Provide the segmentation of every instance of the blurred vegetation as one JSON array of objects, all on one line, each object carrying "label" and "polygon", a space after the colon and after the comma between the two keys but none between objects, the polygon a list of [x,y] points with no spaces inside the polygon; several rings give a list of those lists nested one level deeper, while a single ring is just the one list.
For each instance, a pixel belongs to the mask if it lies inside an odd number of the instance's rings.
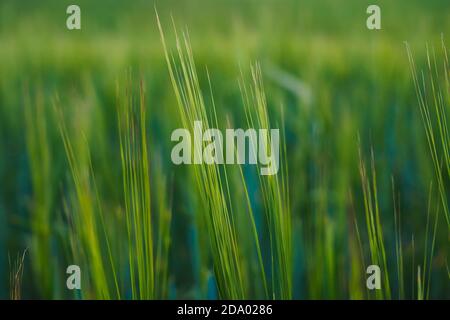
[{"label": "blurred vegetation", "polygon": [[[438,126],[449,111],[448,63],[444,64],[441,36],[446,40],[450,29],[450,2],[442,0],[363,1],[307,0],[252,0],[76,1],[81,8],[82,30],[66,30],[66,8],[74,1],[0,1],[0,239],[0,298],[11,297],[11,274],[19,274],[7,257],[20,257],[21,293],[14,284],[14,296],[24,298],[305,298],[450,298],[449,272],[449,225],[445,217],[449,188],[447,139]],[[196,110],[217,111],[217,127],[247,128],[248,109],[266,110],[271,126],[284,128],[283,141],[286,151],[281,197],[274,196],[274,181],[261,181],[253,167],[198,168],[172,165],[170,133],[184,122],[168,70],[154,8],[162,21],[168,52],[177,52],[171,17],[179,31],[188,30],[199,85],[180,79],[179,87],[193,86],[206,102]],[[418,84],[412,75],[404,41],[408,41],[419,76],[428,67],[426,44],[435,49],[441,75]],[[231,217],[230,227],[220,224],[235,245],[229,257],[213,243],[215,229],[207,224],[211,213]],[[261,64],[261,80],[255,87],[268,107],[245,105],[238,80],[253,87],[251,66],[256,60]],[[427,107],[423,99],[433,99],[430,83],[442,80],[443,92],[437,119],[423,125],[422,113]],[[381,293],[366,291],[366,266],[379,263],[383,273]],[[382,31],[370,31],[365,27],[367,5],[377,3],[382,9]],[[66,290],[66,267],[71,264],[81,265],[83,291]],[[204,186],[194,171],[213,179],[228,177],[227,187],[218,183]],[[431,153],[427,134],[436,134],[437,156]],[[274,226],[286,211],[291,220]],[[430,94],[418,100],[416,92],[424,89]]]}]

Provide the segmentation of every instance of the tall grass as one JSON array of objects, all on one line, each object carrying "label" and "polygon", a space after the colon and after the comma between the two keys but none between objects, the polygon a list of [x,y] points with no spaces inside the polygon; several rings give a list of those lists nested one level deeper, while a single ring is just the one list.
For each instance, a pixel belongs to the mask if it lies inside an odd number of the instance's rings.
[{"label": "tall grass", "polygon": [[[117,119],[120,145],[120,165],[122,172],[123,209],[119,209],[118,215],[104,213],[105,203],[96,182],[95,171],[90,152],[89,141],[84,132],[90,128],[75,128],[77,134],[67,128],[65,117],[57,101],[56,112],[60,131],[73,181],[74,195],[69,201],[68,210],[69,221],[72,225],[71,242],[74,261],[82,264],[82,270],[87,270],[88,280],[84,283],[88,288],[86,297],[100,299],[122,298],[143,299],[165,298],[168,294],[168,277],[171,212],[165,192],[166,180],[162,173],[155,174],[154,179],[150,178],[150,160],[147,137],[147,118],[144,88],[141,81],[137,102],[134,93],[130,74],[123,89],[117,86]],[[158,190],[153,194],[150,187],[153,180]],[[121,259],[124,255],[128,266],[124,267]],[[152,194],[156,199],[156,204],[152,205]],[[110,171],[114,168],[114,164],[110,162]],[[121,225],[122,215],[126,225]],[[129,294],[128,287],[132,290]]]},{"label": "tall grass", "polygon": [[159,176],[157,187],[159,197],[158,220],[153,217],[151,199],[150,175],[146,120],[146,106],[143,85],[141,81],[139,93],[139,100],[136,106],[133,96],[131,83],[128,84],[124,99],[118,96],[118,120],[120,143],[126,223],[128,240],[127,244],[132,299],[150,299],[166,297],[167,292],[167,284],[168,250],[171,214],[166,205],[164,178]]},{"label": "tall grass", "polygon": [[[290,206],[288,176],[288,169],[286,149],[286,144],[282,142],[280,146],[281,148],[281,172],[279,174],[264,176],[259,174],[260,190],[262,195],[266,220],[270,237],[271,259],[271,276],[272,299],[290,299],[292,296],[293,261],[292,242],[292,220]],[[243,75],[240,82],[240,86],[244,102],[245,113],[248,127],[253,128],[264,129],[273,128],[270,122],[268,111],[267,102],[264,90],[262,75],[260,66],[257,64],[251,67],[251,87],[246,86]],[[270,150],[271,143],[270,138],[267,138],[265,149]],[[284,122],[281,130],[282,134],[281,141],[284,141]],[[276,127],[280,127],[280,123],[276,123]],[[261,165],[257,165],[259,171],[260,169]],[[281,118],[284,120],[284,113]]]},{"label": "tall grass", "polygon": [[448,204],[447,191],[445,187],[445,181],[450,178],[450,135],[447,124],[450,86],[448,70],[449,70],[449,63],[447,50],[442,36],[441,47],[442,62],[438,62],[434,47],[430,50],[427,45],[427,70],[418,72],[410,46],[406,44],[407,51],[411,73],[418,101],[420,112],[425,130],[426,136],[433,165],[445,218],[448,226],[450,229],[450,218]]},{"label": "tall grass", "polygon": [[[203,208],[202,219],[205,223],[210,240],[211,250],[217,286],[221,298],[230,299],[240,299],[252,297],[247,282],[242,281],[249,271],[245,269],[251,264],[242,254],[242,247],[235,223],[237,213],[233,211],[229,182],[231,178],[226,166],[202,164],[193,165],[193,174]],[[258,278],[252,277],[252,282],[261,281],[265,298],[282,298],[287,299],[292,296],[292,266],[291,221],[289,205],[287,181],[287,165],[283,163],[281,177],[271,176],[259,178],[265,213],[270,239],[270,260],[271,280],[270,293],[266,277],[267,273],[260,244],[261,231],[257,229],[253,210],[242,169],[240,171],[249,213],[248,217],[259,267]],[[177,101],[182,125],[192,133],[195,121],[202,121],[204,129],[220,127],[213,97],[209,106],[211,112],[208,114],[202,91],[199,83],[194,59],[187,32],[183,32],[182,37],[179,37],[175,27],[176,45],[176,59],[168,49],[160,21],[157,14],[158,24],[170,77]],[[241,82],[247,125],[252,128],[272,128],[269,120],[260,69],[256,66],[252,71],[251,93],[250,94]],[[203,150],[203,143],[195,140],[194,150]],[[266,140],[266,149],[270,145],[270,140]],[[286,160],[284,148],[282,159]],[[209,81],[209,87],[212,95],[212,87]]]},{"label": "tall grass", "polygon": [[[425,229],[425,240],[423,257],[422,268],[419,264],[417,274],[417,299],[422,300],[430,298],[431,274],[431,270],[433,266],[433,262],[436,240],[440,206],[436,205],[434,217],[434,224],[431,216],[432,207],[433,199],[432,185],[430,185],[430,190],[429,195],[427,217]],[[430,238],[430,232],[432,232],[431,239]]]},{"label": "tall grass", "polygon": [[38,280],[41,293],[45,296],[49,297],[53,296],[53,288],[54,264],[48,262],[52,260],[52,232],[51,227],[54,191],[54,183],[52,173],[52,152],[49,139],[48,126],[48,115],[44,103],[44,98],[42,93],[39,89],[33,104],[29,93],[25,95],[25,133],[29,163],[33,195],[30,202],[30,215],[32,235],[30,241],[30,252],[33,263],[34,274]]},{"label": "tall grass", "polygon": [[64,115],[58,101],[55,101],[55,111],[71,174],[73,183],[74,195],[69,201],[70,206],[68,214],[73,227],[71,235],[73,258],[83,270],[88,270],[89,279],[83,285],[89,284],[89,289],[93,289],[85,297],[104,299],[109,299],[114,297],[111,285],[108,280],[109,268],[112,268],[117,297],[120,297],[117,278],[112,261],[111,251],[107,253],[110,261],[104,259],[103,248],[103,242],[107,243],[108,251],[110,250],[105,228],[100,196],[97,188],[87,139],[82,128],[76,128],[79,135],[74,135],[73,131],[69,133]]},{"label": "tall grass", "polygon": [[[401,209],[397,206],[399,196],[396,191],[393,177],[392,180],[392,185],[394,216],[394,225],[395,251],[397,278],[397,283],[393,282],[389,275],[389,270],[388,259],[389,253],[384,239],[383,230],[383,226],[387,223],[382,223],[377,192],[377,184],[374,155],[372,149],[371,154],[371,165],[370,176],[367,172],[365,162],[360,152],[360,173],[362,185],[365,214],[365,222],[369,244],[370,256],[370,263],[379,266],[381,271],[381,290],[375,290],[375,297],[378,299],[389,299],[393,298],[393,288],[392,284],[397,287],[398,299],[403,299],[407,298],[405,290],[405,257],[402,238],[403,238],[401,223]],[[414,233],[412,236],[412,255],[411,260],[413,273],[409,298],[421,300],[429,299],[430,295],[431,277],[436,242],[439,213],[440,207],[438,203],[435,207],[434,222],[432,220],[431,213],[435,199],[433,198],[432,185],[430,185],[428,200],[424,239],[423,259],[422,263],[415,261],[416,249],[414,242]],[[416,286],[417,292],[413,291]]]},{"label": "tall grass", "polygon": [[[431,158],[434,170],[435,178],[438,188],[438,192],[445,219],[447,223],[447,240],[450,233],[450,216],[448,198],[448,182],[450,178],[450,134],[448,128],[448,122],[450,99],[449,62],[448,54],[443,35],[442,34],[441,41],[440,55],[437,54],[435,48],[426,47],[426,69],[418,71],[416,65],[413,53],[408,43],[406,43],[406,47],[410,69],[414,85]],[[417,275],[418,299],[428,298],[430,290],[431,265],[435,244],[437,229],[439,207],[437,209],[430,252],[430,257],[427,257],[429,226],[430,214],[428,214],[425,232],[426,241],[423,268],[417,270]],[[445,256],[447,270],[448,272],[448,255]],[[428,270],[428,278],[426,273]]]},{"label": "tall grass", "polygon": [[20,300],[22,297],[22,281],[24,269],[24,265],[25,257],[28,249],[25,249],[22,254],[18,254],[12,263],[10,256],[9,258],[10,270],[10,278],[9,276],[10,284],[10,300]]},{"label": "tall grass", "polygon": [[[243,299],[246,295],[246,291],[243,285],[242,257],[239,250],[236,232],[227,196],[228,182],[226,173],[222,175],[218,166],[214,165],[203,164],[195,165],[193,169],[198,190],[205,213],[203,217],[210,238],[211,248],[214,264],[215,275],[220,296],[229,299]],[[177,67],[169,56],[161,26],[158,20],[170,75],[177,100],[183,126],[193,132],[194,128],[194,121],[201,120],[205,129],[210,128],[210,120],[207,115],[202,93],[197,78],[196,71],[191,50],[186,36],[183,37],[184,43],[184,51],[177,35],[177,49],[180,67]],[[194,150],[202,150],[203,142],[195,141],[198,145],[194,145]],[[197,157],[203,157],[200,153]]]},{"label": "tall grass", "polygon": [[386,250],[385,247],[378,199],[377,182],[374,156],[372,149],[371,158],[371,178],[368,174],[365,162],[360,152],[360,163],[359,168],[363,193],[365,219],[370,250],[371,264],[379,266],[381,270],[382,284],[382,290],[376,290],[376,297],[382,299],[391,299],[391,292],[387,262]]}]

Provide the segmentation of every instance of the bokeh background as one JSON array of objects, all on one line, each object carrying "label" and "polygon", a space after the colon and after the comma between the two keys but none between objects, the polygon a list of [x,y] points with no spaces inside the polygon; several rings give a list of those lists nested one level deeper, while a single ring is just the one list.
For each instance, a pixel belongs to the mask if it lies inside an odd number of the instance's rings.
[{"label": "bokeh background", "polygon": [[[251,63],[260,62],[269,113],[284,124],[287,155],[290,214],[292,219],[292,274],[288,275],[292,290],[289,297],[297,299],[359,299],[380,297],[365,288],[365,269],[372,261],[365,217],[364,196],[360,173],[360,157],[364,160],[369,172],[377,176],[377,196],[387,264],[390,287],[390,298],[450,298],[448,255],[449,229],[443,211],[404,42],[410,43],[418,69],[426,68],[426,44],[436,49],[439,64],[442,37],[446,41],[450,28],[450,3],[446,1],[285,0],[143,1],[75,1],[81,8],[82,30],[69,31],[66,27],[66,9],[73,1],[18,1],[0,0],[0,298],[9,298],[12,292],[11,275],[15,275],[14,261],[25,251],[20,298],[118,298],[115,294],[105,295],[96,282],[97,272],[84,252],[86,237],[73,221],[83,209],[77,197],[60,130],[61,121],[66,123],[77,157],[85,158],[86,145],[90,153],[97,194],[92,201],[102,207],[104,228],[97,227],[101,260],[108,266],[108,249],[101,230],[105,229],[118,275],[121,298],[132,298],[127,240],[123,210],[122,173],[118,126],[117,99],[123,92],[121,84],[131,82],[134,91],[142,83],[145,95],[152,198],[156,235],[162,233],[157,224],[168,217],[168,230],[163,236],[167,257],[156,270],[156,298],[224,298],[218,288],[208,235],[199,218],[204,210],[188,168],[174,166],[170,160],[172,130],[181,126],[156,19],[155,7],[161,20],[170,50],[176,46],[171,18],[179,30],[188,30],[200,83],[206,97],[210,97],[206,66],[208,70],[221,127],[230,121],[237,127],[246,127],[238,80],[241,73],[248,76]],[[265,227],[257,174],[245,166],[244,173],[256,223],[269,285],[277,271],[271,267],[269,236]],[[247,285],[246,298],[265,298],[254,271],[254,251],[247,237],[250,227],[236,218],[239,243],[248,266],[244,281]],[[70,292],[66,287],[66,266],[77,263],[83,269],[83,290]],[[371,4],[379,4],[382,15],[382,30],[372,32],[366,28],[366,8]],[[244,210],[242,184],[232,180],[230,194],[238,215]],[[113,276],[103,282],[114,292]],[[445,193],[449,191],[448,176],[444,181]],[[62,110],[60,117],[55,110],[55,104]]]}]

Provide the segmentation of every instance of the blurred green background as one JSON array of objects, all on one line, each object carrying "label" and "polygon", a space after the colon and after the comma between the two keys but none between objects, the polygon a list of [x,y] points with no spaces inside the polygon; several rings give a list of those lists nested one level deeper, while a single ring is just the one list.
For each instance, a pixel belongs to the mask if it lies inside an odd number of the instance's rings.
[{"label": "blurred green background", "polygon": [[[95,280],[84,280],[82,294],[67,290],[65,284],[67,264],[79,264],[75,253],[83,244],[71,227],[71,202],[74,197],[71,175],[53,106],[57,100],[73,133],[74,144],[88,142],[108,235],[112,238],[113,254],[124,280],[130,271],[121,261],[126,255],[126,241],[118,227],[123,223],[120,151],[116,108],[117,86],[131,73],[136,88],[143,81],[145,87],[154,211],[165,208],[171,212],[167,271],[165,289],[160,291],[159,298],[220,298],[216,285],[208,239],[197,218],[201,210],[197,193],[186,168],[173,165],[170,160],[172,130],[180,127],[174,93],[170,81],[156,20],[155,7],[162,22],[170,49],[175,45],[171,15],[178,30],[188,29],[201,86],[209,97],[209,88],[205,68],[209,70],[214,97],[222,125],[229,119],[239,127],[245,126],[241,96],[237,80],[241,71],[247,75],[251,62],[260,61],[269,111],[275,117],[282,117],[280,106],[284,108],[292,222],[293,268],[292,277],[292,298],[375,298],[365,287],[365,269],[371,260],[364,215],[364,203],[359,170],[358,145],[368,166],[372,148],[377,177],[378,197],[392,298],[418,298],[419,294],[418,268],[424,272],[430,298],[450,298],[448,255],[449,229],[442,214],[438,219],[434,252],[430,255],[432,232],[426,232],[429,211],[431,230],[439,203],[434,173],[405,48],[404,41],[410,43],[419,69],[426,65],[426,44],[440,49],[441,35],[447,40],[450,27],[450,3],[446,1],[285,0],[143,1],[75,1],[81,8],[81,30],[69,31],[66,27],[66,8],[74,1],[0,1],[0,298],[10,298],[11,261],[26,248],[21,297],[26,298],[101,298],[92,287]],[[270,270],[268,235],[264,232],[257,176],[245,173],[266,264]],[[382,30],[372,32],[366,28],[366,9],[371,3],[381,6]],[[397,243],[402,245],[403,274],[399,281]],[[259,286],[249,284],[248,298],[261,297]],[[132,297],[127,280],[120,283],[123,299]],[[241,202],[242,192],[237,183],[230,192],[236,202]],[[394,207],[401,213],[401,232],[395,224]],[[100,243],[102,255],[108,259],[105,243]],[[84,273],[90,278],[89,258]],[[246,281],[251,284],[254,280],[250,271]],[[246,248],[245,237],[238,243]]]}]

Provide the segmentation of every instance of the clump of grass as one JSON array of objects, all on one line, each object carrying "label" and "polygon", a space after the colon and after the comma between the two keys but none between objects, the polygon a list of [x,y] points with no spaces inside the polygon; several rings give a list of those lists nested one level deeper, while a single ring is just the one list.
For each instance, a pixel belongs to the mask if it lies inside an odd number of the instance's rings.
[{"label": "clump of grass", "polygon": [[[118,210],[125,215],[125,226],[121,226],[121,216],[110,215],[105,219],[104,209],[105,204],[96,183],[95,172],[90,153],[88,139],[84,134],[83,128],[76,128],[82,134],[75,135],[67,129],[65,117],[57,103],[56,111],[60,132],[63,142],[73,182],[74,194],[67,209],[72,226],[71,243],[74,260],[89,270],[85,297],[103,299],[121,298],[144,299],[166,298],[168,294],[168,272],[171,213],[165,194],[166,180],[162,173],[156,174],[154,180],[157,186],[155,207],[158,214],[152,215],[152,202],[149,149],[147,138],[145,97],[143,83],[140,83],[139,99],[136,104],[130,75],[127,79],[126,90],[122,92],[117,86],[117,116],[120,146],[120,155],[122,172],[123,210]],[[121,257],[124,246],[127,267],[123,268]],[[110,235],[111,229],[115,232],[114,236]],[[130,286],[131,295],[127,292]]]},{"label": "clump of grass", "polygon": [[[218,290],[221,298],[230,299],[250,298],[249,286],[245,279],[245,274],[249,274],[249,257],[242,256],[239,234],[235,225],[235,215],[232,204],[229,183],[230,175],[225,166],[203,164],[193,165],[193,172],[203,209],[202,219],[205,223],[210,240],[212,256]],[[292,237],[287,178],[287,164],[283,162],[283,173],[279,176],[266,176],[259,179],[270,240],[271,291],[269,294],[259,237],[259,231],[256,227],[254,215],[242,169],[240,167],[240,174],[244,190],[253,242],[260,273],[257,278],[253,275],[253,282],[261,281],[265,298],[278,298],[289,299],[292,295]],[[205,130],[212,127],[219,128],[214,98],[211,102],[211,112],[208,114],[202,91],[198,79],[188,34],[184,32],[180,39],[175,27],[177,58],[172,55],[167,48],[161,24],[157,16],[163,46],[170,77],[177,101],[182,125],[193,133],[195,121],[201,121]],[[242,81],[241,86],[244,101],[247,124],[253,128],[271,128],[262,81],[261,72],[258,66],[252,69],[252,85],[249,94]],[[203,145],[194,146],[194,150],[202,150]],[[269,138],[265,143],[266,148],[272,144]],[[282,159],[286,160],[284,148]],[[194,143],[203,143],[196,140]]]},{"label": "clump of grass", "polygon": [[387,263],[386,252],[384,242],[382,226],[378,201],[377,183],[374,157],[373,150],[371,150],[371,177],[368,175],[365,162],[361,154],[361,150],[359,148],[359,157],[360,161],[359,166],[363,195],[365,214],[365,219],[370,250],[371,264],[379,266],[381,270],[382,283],[381,290],[376,290],[376,297],[382,299],[391,299],[391,293]]},{"label": "clump of grass", "polygon": [[[123,102],[118,96],[118,124],[119,128],[125,210],[128,241],[128,258],[130,273],[131,290],[133,299],[148,299],[161,298],[167,296],[169,234],[170,230],[171,213],[166,205],[167,201],[164,194],[165,186],[165,179],[160,176],[156,179],[158,199],[158,220],[152,218],[150,175],[146,122],[146,110],[144,90],[141,80],[138,107],[134,102],[130,83]],[[158,228],[154,227],[158,222]]]},{"label": "clump of grass", "polygon": [[154,297],[154,262],[151,207],[149,167],[145,123],[145,110],[143,90],[141,85],[139,110],[134,111],[133,95],[130,91],[126,93],[125,101],[118,103],[118,114],[123,182],[123,189],[128,240],[128,252],[132,294],[133,298],[149,299]]},{"label": "clump of grass", "polygon": [[[87,296],[92,298],[105,299],[110,299],[114,297],[120,298],[117,276],[112,261],[112,255],[110,251],[109,241],[106,235],[100,196],[95,181],[94,173],[87,139],[83,132],[82,128],[76,128],[82,132],[77,135],[77,140],[69,133],[64,116],[57,100],[55,103],[55,109],[58,124],[73,181],[74,193],[73,197],[70,199],[72,207],[69,213],[72,226],[71,241],[74,261],[84,262],[78,264],[90,271],[89,281],[92,291]],[[111,266],[115,285],[115,295],[108,280],[108,276],[110,273],[109,267]],[[103,253],[103,242],[106,242],[108,249],[108,256],[109,260],[105,261]]]},{"label": "clump of grass", "polygon": [[[437,229],[439,217],[439,205],[436,206],[436,211],[434,217],[434,225],[431,219],[431,215],[433,199],[432,184],[430,184],[429,198],[428,202],[427,219],[425,230],[425,239],[423,260],[422,267],[419,264],[417,272],[417,299],[420,300],[429,299],[431,280],[431,272],[437,233]],[[431,244],[430,242],[429,235],[432,230]]]},{"label": "clump of grass", "polygon": [[[448,188],[447,184],[450,177],[450,134],[448,128],[448,112],[450,98],[449,61],[447,49],[442,35],[441,42],[441,61],[439,61],[434,46],[431,50],[427,44],[426,64],[427,68],[418,72],[412,51],[409,45],[406,42],[406,47],[410,69],[416,93],[420,112],[425,131],[427,141],[433,166],[441,205],[447,225],[447,232],[450,228],[450,211],[448,207]],[[434,250],[437,230],[439,208],[437,208],[430,253],[428,258],[428,242],[430,211],[429,205],[425,235],[425,251],[424,255],[423,268],[418,267],[417,274],[417,299],[428,299],[430,290],[431,265]],[[431,186],[430,189],[430,198],[429,202],[431,202]],[[447,271],[448,269],[448,262],[446,257]]]},{"label": "clump of grass", "polygon": [[[391,299],[392,295],[387,262],[387,256],[385,247],[377,193],[377,185],[373,151],[371,149],[371,178],[367,173],[366,166],[360,151],[360,173],[362,184],[366,223],[370,252],[370,263],[380,266],[382,279],[381,289],[374,292],[377,299]],[[436,242],[439,211],[439,205],[436,206],[433,225],[430,225],[433,199],[432,198],[432,185],[430,185],[425,233],[423,260],[422,264],[417,265],[416,270],[414,235],[412,235],[412,258],[411,260],[413,272],[410,297],[420,300],[429,299],[431,280],[431,272],[435,246]],[[402,241],[401,211],[397,204],[399,196],[396,194],[394,180],[392,177],[392,185],[394,218],[395,250],[397,274],[397,281],[398,299],[402,299],[406,298],[405,291],[404,261],[405,259]],[[413,288],[417,285],[417,295]],[[432,232],[431,240],[429,239],[431,230]]]},{"label": "clump of grass", "polygon": [[[226,173],[222,175],[220,168],[216,165],[203,164],[193,166],[196,184],[205,213],[203,217],[209,235],[216,279],[220,297],[228,299],[243,299],[246,295],[246,291],[243,285],[243,266],[239,249],[236,232],[231,213],[227,195],[228,185],[228,179]],[[187,36],[183,35],[183,46],[178,35],[176,36],[179,69],[175,63],[174,57],[170,55],[167,49],[161,25],[158,17],[158,23],[160,30],[170,76],[175,93],[183,126],[193,132],[194,121],[201,120],[204,128],[210,128],[210,120],[207,114],[203,97],[198,80],[192,53]],[[195,146],[193,150],[202,150],[202,146]],[[194,143],[202,143],[198,141]]]},{"label": "clump of grass", "polygon": [[10,300],[20,300],[22,297],[21,292],[23,272],[24,270],[24,262],[27,251],[27,249],[25,249],[22,254],[23,255],[18,254],[16,258],[12,264],[9,256],[10,272]]},{"label": "clump of grass", "polygon": [[39,287],[43,296],[48,297],[53,296],[53,264],[48,262],[52,261],[51,242],[51,214],[53,203],[52,152],[50,145],[47,124],[47,114],[44,104],[42,91],[38,91],[34,104],[31,100],[29,93],[25,95],[25,134],[30,171],[32,190],[33,194],[30,205],[31,233],[31,248],[30,252],[33,262],[32,267],[36,277],[39,281]]},{"label": "clump of grass", "polygon": [[411,73],[417,96],[420,111],[424,127],[434,169],[441,201],[448,227],[450,228],[450,218],[448,204],[447,193],[445,187],[445,179],[450,179],[450,136],[447,123],[450,84],[448,71],[449,69],[449,63],[447,51],[443,37],[441,43],[442,57],[442,65],[438,66],[435,48],[430,49],[427,45],[427,70],[418,73],[411,49],[407,43],[406,46]]},{"label": "clump of grass", "polygon": [[[258,175],[263,202],[266,220],[269,232],[271,253],[272,295],[272,299],[290,299],[292,296],[292,281],[293,273],[292,266],[293,262],[292,255],[292,221],[289,198],[288,169],[285,143],[281,143],[281,159],[285,161],[281,165],[281,171],[279,175]],[[272,128],[269,116],[260,65],[257,64],[251,67],[251,86],[248,88],[245,84],[243,75],[240,84],[244,105],[247,123],[250,128],[268,129]],[[269,151],[272,144],[269,136],[265,142],[265,149]],[[281,130],[284,134],[284,122]],[[261,166],[256,166],[260,170]],[[284,135],[281,140],[284,141]]]}]

